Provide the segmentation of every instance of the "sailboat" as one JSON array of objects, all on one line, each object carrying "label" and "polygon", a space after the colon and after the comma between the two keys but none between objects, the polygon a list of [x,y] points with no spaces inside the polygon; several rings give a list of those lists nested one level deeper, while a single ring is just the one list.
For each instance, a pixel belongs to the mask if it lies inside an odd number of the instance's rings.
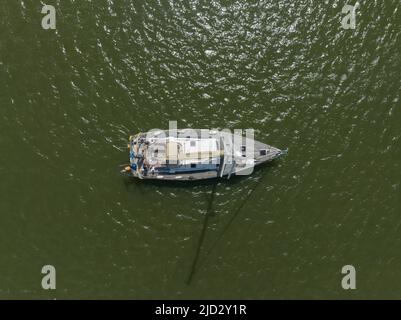
[{"label": "sailboat", "polygon": [[221,130],[197,129],[188,128],[177,130],[155,130],[130,136],[128,146],[130,157],[130,162],[121,172],[127,175],[141,179],[151,179],[171,181],[189,181],[216,178],[229,178],[233,175],[246,175],[251,174],[255,166],[272,161],[286,154],[288,150],[282,150],[267,144],[257,141],[250,137]]}]

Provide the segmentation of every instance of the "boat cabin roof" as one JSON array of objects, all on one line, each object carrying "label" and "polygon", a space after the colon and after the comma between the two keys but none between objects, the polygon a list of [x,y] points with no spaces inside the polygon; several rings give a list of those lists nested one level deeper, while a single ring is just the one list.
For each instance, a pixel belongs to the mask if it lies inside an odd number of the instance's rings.
[{"label": "boat cabin roof", "polygon": [[211,160],[219,158],[222,154],[219,147],[219,142],[216,138],[200,139],[195,139],[177,138],[167,137],[169,138],[157,139],[153,139],[148,146],[144,154],[146,159],[148,160],[150,164],[179,164],[181,165],[197,163],[209,163]]}]

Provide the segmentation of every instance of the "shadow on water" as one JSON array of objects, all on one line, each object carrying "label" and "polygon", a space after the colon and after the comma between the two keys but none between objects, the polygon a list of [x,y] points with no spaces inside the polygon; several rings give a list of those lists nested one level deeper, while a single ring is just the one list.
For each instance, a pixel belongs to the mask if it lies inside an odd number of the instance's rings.
[{"label": "shadow on water", "polygon": [[146,180],[142,180],[135,178],[131,178],[125,177],[124,182],[128,190],[130,186],[136,186],[140,191],[144,185],[157,188],[175,187],[184,188],[190,188],[202,186],[206,186],[211,187],[210,197],[208,202],[207,209],[199,236],[194,257],[191,264],[190,272],[187,279],[186,284],[190,285],[194,276],[199,269],[205,262],[210,253],[215,249],[220,241],[232,225],[247,202],[263,180],[264,177],[270,170],[278,165],[276,161],[275,161],[257,166],[251,176],[258,174],[254,181],[253,185],[248,191],[242,202],[233,213],[230,219],[207,251],[204,256],[204,260],[199,262],[202,251],[204,241],[206,237],[206,233],[210,218],[214,216],[213,204],[215,200],[215,196],[218,185],[233,185],[250,178],[250,176],[232,176],[229,180],[218,178],[195,181],[174,181]]},{"label": "shadow on water", "polygon": [[218,183],[215,183],[212,190],[210,199],[208,205],[208,206],[203,223],[202,229],[199,238],[198,243],[193,261],[192,260],[191,269],[189,275],[187,279],[187,284],[188,286],[191,282],[193,277],[196,271],[197,263],[200,256],[201,250],[204,240],[205,237],[208,224],[208,221],[211,216],[215,194],[216,188]]},{"label": "shadow on water", "polygon": [[235,220],[253,193],[257,188],[269,170],[274,164],[270,164],[269,167],[265,168],[264,169],[259,177],[254,184],[254,186],[250,189],[240,205],[236,209],[228,222],[222,230],[211,246],[206,252],[203,260],[198,267],[198,262],[203,244],[209,219],[212,216],[213,208],[214,195],[217,183],[214,185],[209,203],[207,212],[205,216],[203,226],[201,231],[195,256],[192,265],[190,273],[187,281],[187,285],[190,285],[193,278],[200,266],[204,264],[207,258],[214,249],[218,244]]}]

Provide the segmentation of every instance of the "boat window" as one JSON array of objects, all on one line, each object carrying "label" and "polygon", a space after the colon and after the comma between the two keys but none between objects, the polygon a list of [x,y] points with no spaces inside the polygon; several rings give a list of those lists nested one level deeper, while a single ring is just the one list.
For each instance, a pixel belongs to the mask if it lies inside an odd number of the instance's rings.
[{"label": "boat window", "polygon": [[191,141],[190,144],[191,148],[192,147],[196,146],[196,141]]},{"label": "boat window", "polygon": [[265,149],[261,149],[260,151],[260,155],[263,156],[267,155],[267,150]]},{"label": "boat window", "polygon": [[196,168],[196,164],[195,163],[191,163],[191,168]]}]

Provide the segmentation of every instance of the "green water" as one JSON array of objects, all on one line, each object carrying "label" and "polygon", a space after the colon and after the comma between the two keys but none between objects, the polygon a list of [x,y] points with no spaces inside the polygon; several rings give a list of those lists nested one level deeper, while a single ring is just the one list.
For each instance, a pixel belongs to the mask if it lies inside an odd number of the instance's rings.
[{"label": "green water", "polygon": [[[401,212],[400,171],[401,5],[398,0],[359,1],[356,30],[344,30],[341,26],[343,0],[186,1],[82,0],[47,1],[57,9],[57,30],[42,30],[41,0],[4,0],[0,6],[0,298],[124,298],[254,298],[258,299],[311,298],[401,298]],[[179,128],[254,128],[257,139],[280,148],[290,148],[288,156],[245,177],[219,181],[213,205],[214,212],[208,219],[203,243],[191,281],[187,284],[204,223],[213,183],[184,184],[142,183],[119,176],[119,165],[127,162],[126,140],[129,134],[153,128],[168,128],[168,120],[177,120]],[[41,288],[41,267],[48,264],[55,266],[57,273],[57,290],[48,292]],[[341,267],[348,264],[355,266],[357,273],[357,290],[346,291],[341,288]]]}]

